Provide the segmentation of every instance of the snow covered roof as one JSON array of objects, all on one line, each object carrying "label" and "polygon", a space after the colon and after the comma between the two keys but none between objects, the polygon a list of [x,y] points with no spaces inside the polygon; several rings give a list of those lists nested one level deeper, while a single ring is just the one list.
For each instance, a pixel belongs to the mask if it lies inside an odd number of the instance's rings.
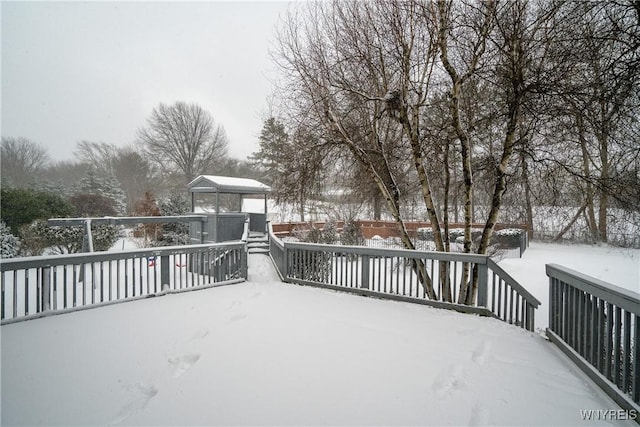
[{"label": "snow covered roof", "polygon": [[220,193],[243,194],[266,194],[272,191],[270,187],[256,180],[245,178],[208,175],[200,175],[188,184],[188,188],[190,192]]}]

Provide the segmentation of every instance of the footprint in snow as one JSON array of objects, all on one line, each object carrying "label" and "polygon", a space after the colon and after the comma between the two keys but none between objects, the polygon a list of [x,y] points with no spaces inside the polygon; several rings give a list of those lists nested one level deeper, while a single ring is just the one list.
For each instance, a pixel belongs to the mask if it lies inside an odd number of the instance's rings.
[{"label": "footprint in snow", "polygon": [[231,310],[235,308],[240,307],[242,305],[242,301],[234,300],[236,301],[231,302],[231,303],[227,309],[227,310]]},{"label": "footprint in snow", "polygon": [[235,314],[237,315],[233,315],[230,319],[229,317],[229,323],[235,322],[246,318],[247,316],[243,314]]},{"label": "footprint in snow", "polygon": [[191,342],[201,340],[208,336],[210,332],[208,329],[201,329],[197,331],[196,331],[192,337],[189,341]]},{"label": "footprint in snow", "polygon": [[476,349],[473,350],[471,357],[473,362],[474,362],[480,366],[484,365],[484,364],[491,355],[491,341],[484,340]]},{"label": "footprint in snow", "polygon": [[193,366],[200,358],[200,354],[190,354],[168,359],[169,370],[173,378],[177,378],[181,376]]},{"label": "footprint in snow", "polygon": [[460,365],[444,370],[439,374],[433,384],[433,389],[437,396],[441,398],[445,398],[455,391],[464,388],[466,385],[464,368]]},{"label": "footprint in snow", "polygon": [[[155,386],[138,383],[133,387],[133,391],[136,393],[137,397],[132,400],[121,408],[116,417],[112,421],[109,425],[118,425],[128,418],[142,411],[151,399],[157,395],[158,390]],[[127,390],[131,390],[132,386],[123,387]]]},{"label": "footprint in snow", "polygon": [[489,425],[489,409],[483,406],[478,402],[476,402],[471,411],[470,418],[468,425],[473,426],[478,426]]}]

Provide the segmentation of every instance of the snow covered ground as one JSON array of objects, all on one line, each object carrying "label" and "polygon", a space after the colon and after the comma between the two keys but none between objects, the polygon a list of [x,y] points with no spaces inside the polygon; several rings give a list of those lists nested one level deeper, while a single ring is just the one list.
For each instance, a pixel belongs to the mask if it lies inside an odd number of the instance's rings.
[{"label": "snow covered ground", "polygon": [[605,245],[561,244],[546,243],[533,241],[520,259],[514,258],[505,258],[498,263],[533,295],[543,303],[536,312],[536,327],[544,329],[548,326],[548,303],[549,281],[546,275],[545,265],[551,263],[558,264],[623,288],[640,293],[640,249],[627,249]]},{"label": "snow covered ground", "polygon": [[582,421],[581,410],[619,409],[566,359],[555,346],[537,335],[495,320],[410,304],[373,299],[319,289],[280,283],[266,255],[250,255],[249,283],[161,297],[2,326],[2,425],[467,425],[601,425],[609,422]]}]

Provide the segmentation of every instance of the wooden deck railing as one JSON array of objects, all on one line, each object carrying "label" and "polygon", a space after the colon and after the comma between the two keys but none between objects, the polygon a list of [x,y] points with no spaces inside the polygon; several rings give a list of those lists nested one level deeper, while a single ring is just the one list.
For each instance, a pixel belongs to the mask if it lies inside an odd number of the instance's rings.
[{"label": "wooden deck railing", "polygon": [[[269,238],[271,255],[283,281],[337,289],[359,294],[419,303],[444,308],[496,317],[529,330],[534,330],[535,310],[541,303],[485,255],[394,249],[380,249],[367,247],[314,244],[282,241],[270,229]],[[477,270],[478,286],[476,297],[472,304],[454,304],[465,267],[469,271]],[[429,295],[419,276],[431,281],[434,287],[434,295]],[[449,289],[443,289],[443,283],[449,284]],[[489,271],[493,277],[489,287]],[[441,274],[446,274],[447,279],[441,280]]]},{"label": "wooden deck railing", "polygon": [[6,259],[0,263],[0,276],[1,288],[0,315],[3,324],[49,314],[168,293],[245,281],[247,276],[247,264],[246,241],[210,244],[152,248],[120,252],[102,252]]},{"label": "wooden deck railing", "polygon": [[624,409],[640,412],[640,345],[640,295],[558,265],[550,264],[545,267],[549,280],[549,325],[546,335],[558,346],[584,371]]}]

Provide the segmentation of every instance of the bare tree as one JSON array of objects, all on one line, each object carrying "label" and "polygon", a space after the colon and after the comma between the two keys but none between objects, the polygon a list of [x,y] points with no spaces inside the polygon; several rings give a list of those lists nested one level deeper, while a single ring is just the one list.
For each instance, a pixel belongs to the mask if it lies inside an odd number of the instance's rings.
[{"label": "bare tree", "polygon": [[82,141],[77,144],[74,154],[80,163],[99,170],[106,174],[113,174],[126,194],[126,202],[127,212],[133,212],[135,202],[144,196],[145,191],[158,191],[164,186],[154,181],[155,174],[150,160],[146,153],[141,153],[130,146],[121,147],[111,144],[100,142]]},{"label": "bare tree", "polygon": [[[472,166],[472,144],[468,129],[461,114],[461,102],[465,85],[476,73],[480,66],[480,62],[486,50],[488,35],[495,23],[494,18],[495,2],[491,1],[484,4],[460,3],[447,2],[439,0],[437,4],[437,12],[439,28],[438,40],[440,47],[440,56],[443,66],[451,81],[449,94],[451,121],[460,145],[461,156],[464,181],[464,218],[465,222],[464,241],[464,252],[471,252],[472,248],[471,230],[472,218],[473,179]],[[465,264],[463,270],[459,291],[458,302],[466,302],[471,293],[469,291],[469,264]]]},{"label": "bare tree", "polygon": [[171,105],[161,104],[153,110],[147,121],[147,126],[140,129],[138,133],[138,141],[144,146],[149,158],[160,164],[164,169],[168,167],[179,173],[187,184],[198,175],[206,172],[227,157],[228,141],[223,127],[216,124],[210,114],[196,104],[188,104],[184,102],[177,102]]},{"label": "bare tree", "polygon": [[102,142],[96,142],[83,140],[77,143],[74,152],[74,156],[80,161],[91,165],[97,168],[111,168],[114,159],[117,155],[119,149],[116,145]]},{"label": "bare tree", "polygon": [[26,138],[2,137],[1,142],[0,160],[1,162],[1,177],[3,185],[11,185],[15,187],[24,187],[36,181],[45,166],[49,160],[47,150],[38,144]]},{"label": "bare tree", "polygon": [[[289,117],[306,123],[306,128],[313,128],[318,134],[316,149],[352,157],[375,184],[386,203],[387,209],[397,225],[403,245],[412,250],[414,246],[404,224],[402,202],[403,180],[408,167],[415,169],[429,214],[440,241],[439,249],[443,250],[438,220],[424,163],[426,159],[421,148],[421,110],[425,107],[432,72],[435,47],[434,39],[424,21],[417,18],[418,2],[399,3],[382,1],[366,2],[333,2],[329,3],[311,3],[301,15],[292,14],[284,24],[279,35],[279,47],[276,59],[288,78],[284,96],[291,109]],[[423,267],[416,264],[416,270],[429,296],[435,298],[433,286]]]},{"label": "bare tree", "polygon": [[567,37],[561,47],[568,51],[568,58],[579,71],[579,78],[567,79],[563,84],[564,93],[561,98],[564,111],[566,137],[571,141],[575,141],[579,162],[565,165],[574,178],[578,178],[584,189],[584,211],[588,225],[594,240],[608,241],[608,220],[611,201],[632,208],[638,205],[634,194],[624,190],[635,180],[628,178],[638,173],[638,161],[640,150],[638,143],[638,121],[640,70],[640,8],[637,1],[616,2],[588,3],[576,2],[568,5],[566,15],[574,24],[567,29]]}]

